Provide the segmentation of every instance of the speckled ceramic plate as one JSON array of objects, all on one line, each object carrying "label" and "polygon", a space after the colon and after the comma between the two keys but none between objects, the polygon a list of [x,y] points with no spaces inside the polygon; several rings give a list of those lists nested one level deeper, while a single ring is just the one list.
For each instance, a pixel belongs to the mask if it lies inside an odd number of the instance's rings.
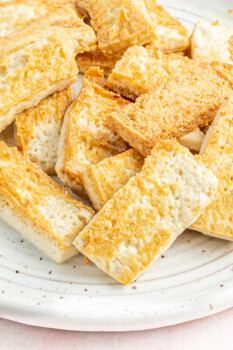
[{"label": "speckled ceramic plate", "polygon": [[[82,255],[76,257],[64,264],[57,265],[46,258],[16,232],[4,223],[0,221],[0,316],[13,320],[33,325],[73,330],[104,331],[121,331],[146,329],[164,326],[178,323],[209,315],[233,306],[233,243],[204,236],[198,233],[187,231],[181,235],[169,250],[134,283],[129,286],[123,286],[118,284],[99,270],[92,264],[86,265]],[[233,5],[232,0],[182,0],[160,1],[169,11],[183,22],[191,31],[194,24],[200,17],[212,21],[219,19],[222,24],[233,27],[233,15],[227,12]]]}]

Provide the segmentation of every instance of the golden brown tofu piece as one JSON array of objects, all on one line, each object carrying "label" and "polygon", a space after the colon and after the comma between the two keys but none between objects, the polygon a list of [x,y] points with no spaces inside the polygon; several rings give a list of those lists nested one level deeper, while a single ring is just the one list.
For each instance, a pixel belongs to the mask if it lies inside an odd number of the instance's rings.
[{"label": "golden brown tofu piece", "polygon": [[59,263],[64,261],[78,253],[72,243],[74,239],[83,228],[91,219],[94,213],[92,209],[73,198],[67,192],[65,188],[61,187],[15,148],[8,148],[4,142],[0,142],[0,218],[5,221],[20,233],[36,247],[41,250],[52,259]]},{"label": "golden brown tofu piece", "polygon": [[17,116],[15,121],[16,129],[17,147],[20,152],[27,157],[40,168],[45,172],[52,175],[56,174],[55,169],[55,165],[57,160],[58,142],[65,112],[73,101],[73,91],[72,87],[68,87],[68,88],[60,92],[55,93],[39,103],[36,107],[27,110]]}]

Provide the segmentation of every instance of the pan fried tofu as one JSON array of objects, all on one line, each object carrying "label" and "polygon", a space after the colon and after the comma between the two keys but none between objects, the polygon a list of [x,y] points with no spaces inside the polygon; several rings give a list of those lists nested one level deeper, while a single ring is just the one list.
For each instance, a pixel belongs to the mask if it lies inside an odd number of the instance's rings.
[{"label": "pan fried tofu", "polygon": [[127,183],[130,178],[140,171],[144,162],[144,158],[134,149],[130,149],[115,156],[109,157],[96,164],[89,166],[86,170],[82,175],[84,187],[96,210],[100,210],[103,206],[113,195],[116,192]]},{"label": "pan fried tofu", "polygon": [[202,61],[212,62],[217,61],[230,64],[233,64],[233,29],[227,28],[217,24],[212,24],[206,21],[200,20],[196,25],[193,31],[191,38],[191,52],[192,58],[198,59]]},{"label": "pan fried tofu", "polygon": [[82,195],[83,193],[83,187],[81,175],[85,170],[87,166],[97,163],[103,159],[125,151],[128,147],[126,143],[114,132],[104,125],[108,115],[130,103],[114,93],[104,89],[107,80],[103,76],[103,72],[98,68],[93,68],[88,70],[84,77],[81,91],[78,97],[68,110],[65,115],[58,146],[58,160],[55,168],[60,180],[75,192]]},{"label": "pan fried tofu", "polygon": [[68,5],[68,1],[54,1],[32,0],[20,1],[22,0],[16,0],[5,3],[0,3],[0,37],[4,36],[8,36],[12,33],[16,33],[20,30],[19,36],[23,36],[22,30],[27,29],[27,31],[36,27],[40,29],[52,26],[60,26],[66,28],[69,35],[74,39],[75,53],[81,53],[85,51],[90,51],[96,42],[96,37],[92,28],[84,23],[77,15],[74,8]]},{"label": "pan fried tofu", "polygon": [[188,149],[173,141],[164,140],[159,142],[145,162],[141,172],[129,180],[126,185],[116,192],[87,226],[83,230],[74,241],[74,245],[99,268],[123,284],[129,284],[137,278],[172,244],[176,237],[180,234],[196,220],[208,204],[213,200],[217,187],[217,180],[212,171],[206,168],[199,158],[192,155]]},{"label": "pan fried tofu", "polygon": [[145,156],[150,154],[151,150],[160,139],[179,138],[200,126],[206,125],[215,118],[216,114],[224,99],[232,93],[229,82],[218,75],[218,73],[207,64],[202,64],[191,73],[181,75],[174,79],[169,81],[163,86],[150,93],[145,94],[138,97],[135,104],[131,104],[115,114],[108,115],[108,125],[111,130],[118,132],[121,137]]},{"label": "pan fried tofu", "polygon": [[149,13],[151,18],[152,24],[152,33],[151,37],[150,44],[151,45],[167,53],[174,52],[183,51],[187,48],[188,44],[188,32],[186,28],[177,20],[161,6],[157,4],[155,0],[144,0],[147,4],[147,8],[149,8]]},{"label": "pan fried tofu", "polygon": [[232,163],[233,155],[233,93],[228,100],[224,102],[219,112],[210,128],[205,136],[202,146],[201,151],[203,163],[214,172],[219,181],[218,190],[212,203],[207,207],[199,218],[191,227],[194,230],[196,230],[208,235],[229,240],[233,240],[233,220],[232,216],[233,208],[233,161]]},{"label": "pan fried tofu", "polygon": [[31,109],[29,109],[17,116],[15,123],[16,127],[17,147],[20,152],[27,157],[47,174],[55,175],[55,166],[57,159],[58,141],[61,128],[63,122],[64,114],[73,100],[73,92],[72,87],[69,87],[63,91],[58,92],[42,101],[35,107]]},{"label": "pan fried tofu", "polygon": [[169,80],[183,73],[187,73],[193,70],[196,64],[194,60],[191,60],[187,57],[175,53],[165,54],[161,51],[151,46],[144,47],[142,46],[133,46],[126,51],[121,60],[117,62],[115,67],[107,80],[107,86],[116,92],[121,94],[129,98],[134,99],[142,94],[149,92]]},{"label": "pan fried tofu", "polygon": [[26,109],[34,107],[43,99],[57,91],[63,90],[69,86],[77,80],[77,67],[74,55],[74,50],[73,43],[65,29],[58,27],[44,30],[25,31],[23,37],[14,35],[8,40],[5,38],[0,39],[0,131],[2,130],[13,121],[17,114],[21,113]]},{"label": "pan fried tofu", "polygon": [[105,76],[108,76],[112,71],[118,59],[122,58],[121,57],[117,55],[113,55],[112,57],[108,57],[103,54],[99,49],[94,50],[96,51],[90,52],[85,52],[76,56],[76,62],[80,73],[86,73],[87,70],[92,67],[98,67],[104,71]]},{"label": "pan fried tofu", "polygon": [[91,23],[97,34],[98,46],[104,55],[111,56],[115,53],[120,53],[125,51],[129,47],[136,44],[142,45],[147,43],[150,41],[152,26],[148,8],[144,0],[97,0],[79,0],[79,2],[88,12],[91,18]]},{"label": "pan fried tofu", "polygon": [[78,253],[72,244],[73,240],[83,228],[91,219],[94,213],[91,208],[85,206],[80,202],[72,198],[70,194],[62,187],[55,182],[15,148],[8,148],[4,142],[0,142],[0,218],[5,221],[11,226],[19,232],[36,247],[41,250],[52,259],[59,263],[64,261]]}]

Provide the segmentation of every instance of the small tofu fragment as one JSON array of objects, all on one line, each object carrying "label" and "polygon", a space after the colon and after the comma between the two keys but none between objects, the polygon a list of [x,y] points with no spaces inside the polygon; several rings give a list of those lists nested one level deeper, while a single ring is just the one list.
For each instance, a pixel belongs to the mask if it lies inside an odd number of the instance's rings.
[{"label": "small tofu fragment", "polygon": [[219,181],[218,190],[212,203],[207,207],[199,218],[190,228],[201,232],[204,234],[228,240],[233,240],[233,219],[232,215],[233,209],[233,161],[232,163],[233,155],[233,93],[228,100],[224,102],[219,112],[206,134],[201,149],[202,159],[204,164],[210,169],[211,169]]},{"label": "small tofu fragment", "polygon": [[129,103],[118,95],[104,89],[106,82],[102,71],[98,68],[93,68],[88,70],[84,77],[81,91],[75,102],[71,105],[65,115],[58,146],[58,158],[56,166],[56,171],[60,180],[76,193],[83,196],[84,192],[81,175],[85,170],[87,166],[97,163],[105,158],[125,151],[128,147],[127,143],[120,138],[117,134],[105,126],[107,115],[125,106]]},{"label": "small tofu fragment", "polygon": [[0,218],[20,233],[36,247],[41,250],[48,256],[55,261],[59,263],[64,261],[77,254],[78,252],[72,244],[73,240],[84,227],[91,219],[94,213],[92,209],[86,206],[71,197],[66,190],[55,182],[15,148],[8,148],[4,142],[0,142]]},{"label": "small tofu fragment", "polygon": [[181,137],[178,141],[184,146],[195,152],[199,152],[205,135],[204,134],[199,128],[198,128],[193,131]]},{"label": "small tofu fragment", "polygon": [[15,123],[16,127],[17,147],[20,152],[27,157],[41,169],[48,174],[52,175],[56,174],[55,169],[55,165],[57,160],[58,142],[65,112],[73,101],[73,91],[72,87],[68,87],[68,88],[49,97],[39,103],[36,107],[29,109],[17,116]]},{"label": "small tofu fragment", "polygon": [[17,114],[21,113],[26,109],[34,107],[43,99],[57,91],[63,90],[69,86],[77,80],[77,67],[74,55],[74,48],[73,43],[65,29],[58,27],[54,27],[46,30],[25,31],[24,36],[17,40],[17,36],[13,35],[6,40],[5,38],[0,39],[0,131],[2,130],[13,121]]},{"label": "small tofu fragment", "polygon": [[203,63],[190,73],[180,75],[176,78],[167,82],[165,85],[158,88],[152,92],[144,94],[137,98],[135,103],[127,106],[123,109],[108,115],[108,125],[111,130],[118,132],[120,136],[139,152],[145,156],[150,154],[151,150],[156,144],[161,139],[179,138],[201,126],[207,125],[209,121],[213,120],[223,100],[229,96],[232,92],[229,82],[221,76],[207,64]]},{"label": "small tofu fragment", "polygon": [[217,180],[212,171],[206,168],[199,158],[192,155],[188,149],[173,141],[160,141],[145,162],[141,172],[129,180],[126,185],[119,189],[78,236],[74,241],[74,245],[99,268],[123,284],[129,284],[137,278],[172,244],[176,237],[180,234],[196,220],[208,204],[213,200],[217,187]]},{"label": "small tofu fragment", "polygon": [[113,195],[116,192],[127,183],[129,179],[137,173],[141,171],[142,166],[144,162],[144,158],[134,149],[131,149],[119,154],[105,159],[98,163],[88,167],[82,176],[84,187],[96,210],[100,210],[103,206]]},{"label": "small tofu fragment", "polygon": [[169,80],[172,79],[180,74],[191,72],[197,64],[194,60],[190,60],[189,58],[177,53],[164,54],[163,52],[151,46],[144,47],[142,46],[133,46],[125,52],[121,60],[118,61],[115,66],[107,81],[107,86],[118,93],[129,98],[134,99],[143,94],[151,91],[160,86]]}]

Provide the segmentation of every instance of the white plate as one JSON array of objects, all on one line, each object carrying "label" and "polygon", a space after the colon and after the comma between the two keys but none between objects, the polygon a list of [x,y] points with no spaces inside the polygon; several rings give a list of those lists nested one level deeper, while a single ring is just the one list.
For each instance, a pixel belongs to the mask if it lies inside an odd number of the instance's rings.
[{"label": "white plate", "polygon": [[[153,265],[137,282],[129,286],[123,286],[118,284],[99,270],[93,264],[85,265],[83,256],[78,256],[60,266],[50,261],[7,225],[0,222],[0,316],[9,319],[33,325],[73,330],[104,331],[122,331],[147,329],[169,325],[209,315],[233,306],[233,244],[229,242],[207,237],[194,232],[188,231],[180,236],[175,243],[158,262]],[[233,16],[226,11],[233,7],[232,0],[205,0],[179,1],[168,0],[162,4],[167,5],[167,9],[178,18],[191,30],[198,18],[204,18],[213,21],[219,18],[221,23],[230,26],[233,22]]]}]

